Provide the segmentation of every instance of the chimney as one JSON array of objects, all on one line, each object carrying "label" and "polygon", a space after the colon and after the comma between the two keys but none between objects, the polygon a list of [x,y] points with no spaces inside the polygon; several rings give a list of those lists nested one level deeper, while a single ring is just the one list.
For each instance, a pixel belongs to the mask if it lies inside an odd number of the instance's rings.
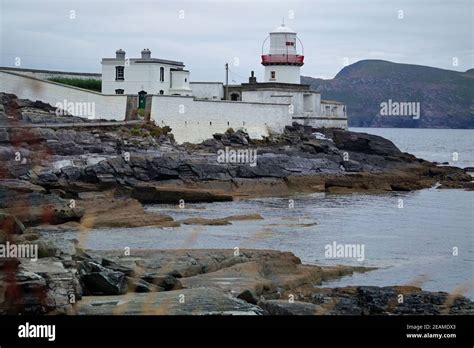
[{"label": "chimney", "polygon": [[125,58],[125,56],[126,52],[121,49],[118,49],[116,52],[116,59],[124,60]]},{"label": "chimney", "polygon": [[141,50],[141,58],[144,59],[150,59],[151,57],[151,52],[148,48]]},{"label": "chimney", "polygon": [[251,71],[251,76],[249,78],[249,84],[256,84],[257,82],[257,80],[255,76],[254,75],[254,71]]}]

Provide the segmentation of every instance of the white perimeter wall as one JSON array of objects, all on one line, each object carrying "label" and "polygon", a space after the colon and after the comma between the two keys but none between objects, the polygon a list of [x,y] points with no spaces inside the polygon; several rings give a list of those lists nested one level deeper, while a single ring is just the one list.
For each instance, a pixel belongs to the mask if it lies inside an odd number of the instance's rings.
[{"label": "white perimeter wall", "polygon": [[37,78],[46,80],[50,78],[60,78],[81,79],[88,79],[101,80],[101,74],[85,73],[73,73],[57,71],[51,71],[30,69],[14,68],[0,68],[0,70],[4,70],[15,73],[23,75]]},{"label": "white perimeter wall", "polygon": [[16,95],[19,99],[29,99],[33,101],[39,100],[54,106],[58,103],[64,103],[64,101],[76,103],[94,103],[95,109],[96,119],[118,120],[121,121],[125,119],[127,97],[123,95],[105,95],[70,86],[68,86],[8,72],[0,71],[0,91]]},{"label": "white perimeter wall", "polygon": [[186,142],[199,142],[212,137],[213,133],[223,133],[229,128],[237,129],[242,128],[248,132],[251,138],[260,138],[267,135],[269,131],[282,132],[286,125],[291,125],[292,119],[288,111],[288,104],[271,104],[224,101],[214,101],[196,100],[192,97],[160,96],[153,96],[152,102],[151,117],[157,125],[162,126],[166,125],[172,128],[172,132],[179,143]]}]

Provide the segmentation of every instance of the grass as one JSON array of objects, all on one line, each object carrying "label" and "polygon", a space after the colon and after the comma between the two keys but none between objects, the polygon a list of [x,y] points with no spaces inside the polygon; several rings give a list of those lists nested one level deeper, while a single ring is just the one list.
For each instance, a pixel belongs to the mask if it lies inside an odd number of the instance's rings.
[{"label": "grass", "polygon": [[57,77],[53,77],[55,78],[49,78],[48,80],[50,81],[68,85],[76,87],[90,90],[98,92],[101,92],[101,80],[91,79],[69,78]]}]

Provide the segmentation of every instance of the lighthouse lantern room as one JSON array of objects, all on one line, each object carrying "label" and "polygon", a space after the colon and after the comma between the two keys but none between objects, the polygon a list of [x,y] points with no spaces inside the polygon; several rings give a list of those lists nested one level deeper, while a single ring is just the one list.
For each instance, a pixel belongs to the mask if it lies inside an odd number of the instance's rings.
[{"label": "lighthouse lantern room", "polygon": [[[296,84],[300,84],[300,69],[304,62],[304,54],[298,54],[297,47],[297,41],[301,44],[302,50],[303,48],[301,42],[297,36],[298,34],[284,24],[272,31],[262,45],[262,63],[265,67],[265,82],[272,82]],[[264,47],[269,38],[270,44],[268,54],[264,54]]]}]

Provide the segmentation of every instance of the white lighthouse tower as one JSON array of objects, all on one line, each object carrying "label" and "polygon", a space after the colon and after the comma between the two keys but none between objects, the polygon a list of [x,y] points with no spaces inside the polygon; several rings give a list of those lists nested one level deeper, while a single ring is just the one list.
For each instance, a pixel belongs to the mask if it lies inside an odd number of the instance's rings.
[{"label": "white lighthouse tower", "polygon": [[[295,32],[284,24],[272,31],[262,45],[262,63],[265,67],[265,82],[273,82],[295,84],[300,84],[300,69],[304,62],[304,53],[298,54],[297,47],[297,42],[301,43]],[[268,54],[263,53],[265,42],[270,38],[270,46]]]}]

